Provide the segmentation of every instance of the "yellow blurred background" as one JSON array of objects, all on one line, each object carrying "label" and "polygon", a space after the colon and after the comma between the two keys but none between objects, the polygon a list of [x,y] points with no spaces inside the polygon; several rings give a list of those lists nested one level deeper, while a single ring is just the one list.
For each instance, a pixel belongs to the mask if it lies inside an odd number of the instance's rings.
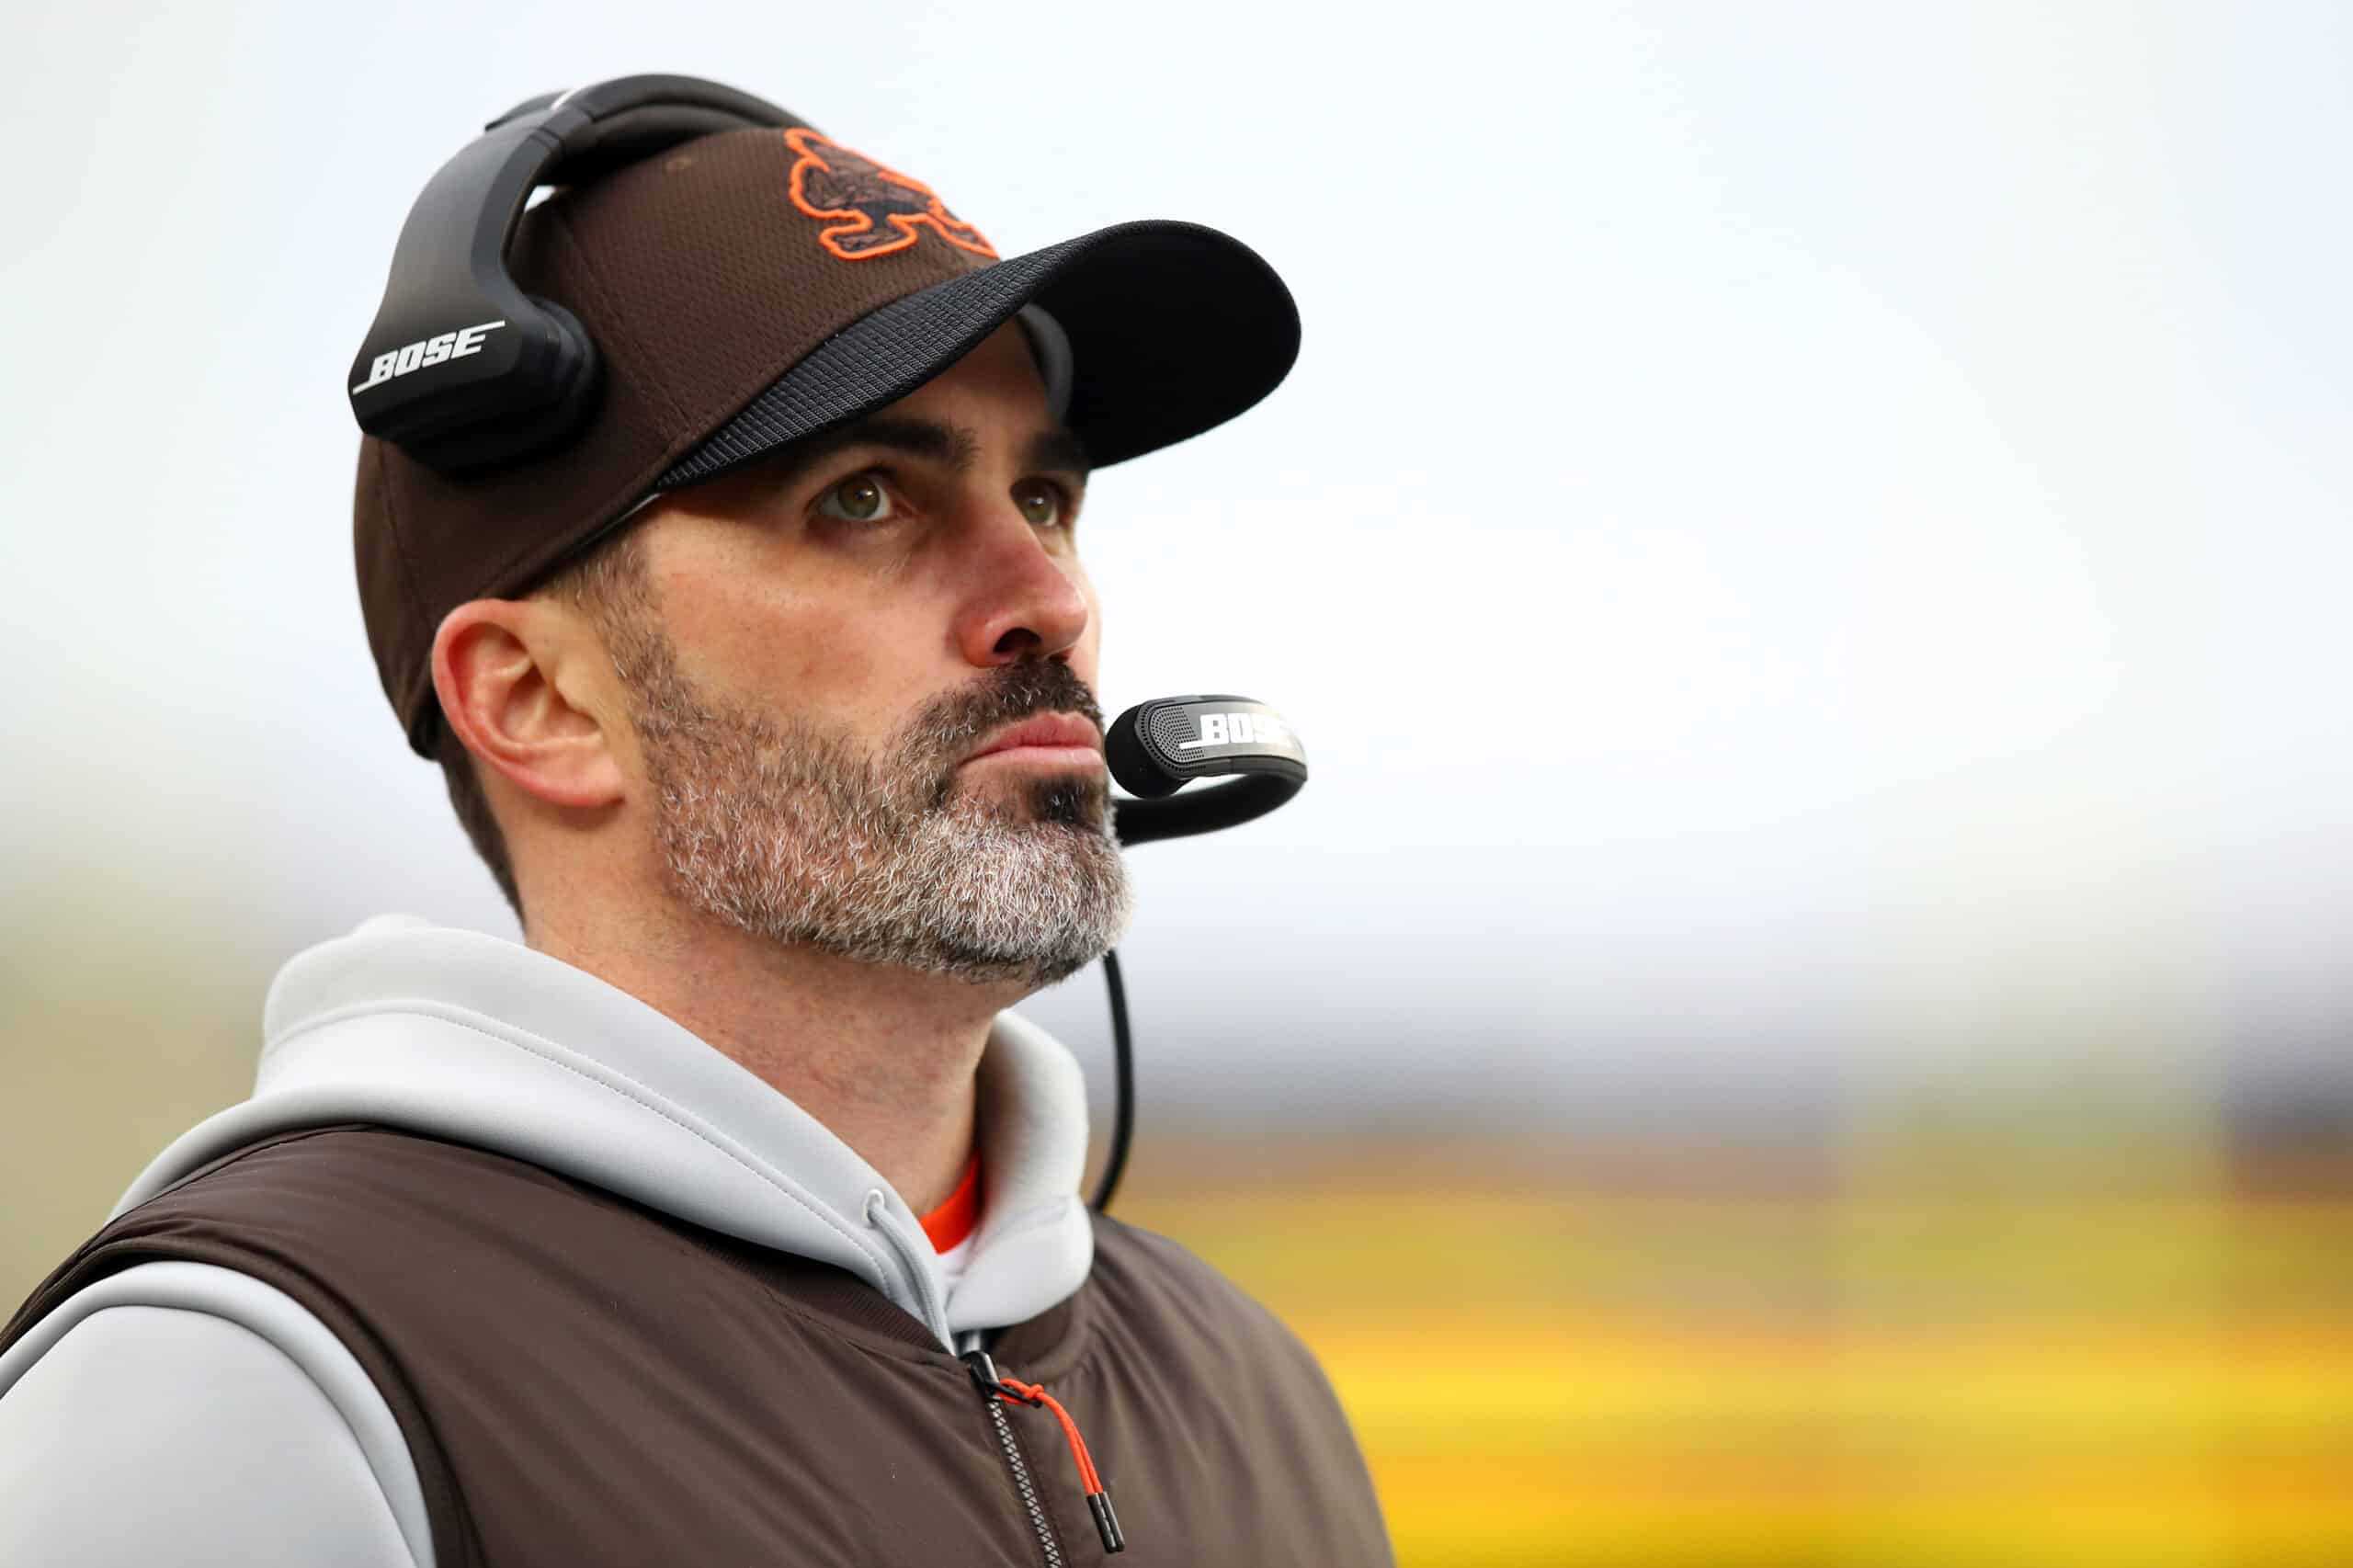
[{"label": "yellow blurred background", "polygon": [[2095,1184],[1989,1166],[1972,1182],[1838,1159],[1811,1171],[1733,1163],[1643,1174],[1581,1172],[1568,1151],[1359,1142],[1256,1158],[1160,1156],[1123,1206],[1127,1217],[1180,1236],[1273,1304],[1321,1355],[1366,1446],[1402,1563],[1428,1568],[1482,1565],[2082,1565],[2276,1568],[2353,1562],[2353,1160],[2317,1169],[2200,1160]]}]

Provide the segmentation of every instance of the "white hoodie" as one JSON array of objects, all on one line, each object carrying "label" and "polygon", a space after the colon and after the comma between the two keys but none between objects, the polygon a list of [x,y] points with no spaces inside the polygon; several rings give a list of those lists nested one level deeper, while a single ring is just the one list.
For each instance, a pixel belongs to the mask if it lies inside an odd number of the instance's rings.
[{"label": "white hoodie", "polygon": [[[987,1178],[983,1210],[961,1272],[949,1278],[906,1203],[864,1160],[790,1100],[649,1006],[580,970],[506,939],[384,915],[293,958],[270,987],[256,1094],[176,1139],[131,1186],[110,1220],[223,1153],[287,1131],[355,1120],[415,1131],[519,1158],[710,1229],[835,1265],[866,1280],[952,1347],[956,1335],[1030,1319],[1077,1290],[1092,1262],[1092,1228],[1076,1194],[1087,1143],[1083,1080],[1062,1046],[1014,1014],[998,1016],[981,1065],[979,1141]],[[429,1568],[435,1559],[415,1470],[391,1411],[357,1360],[307,1309],[256,1278],[210,1265],[159,1261],[128,1269],[71,1297],[0,1358],[0,1562],[224,1564]]]}]

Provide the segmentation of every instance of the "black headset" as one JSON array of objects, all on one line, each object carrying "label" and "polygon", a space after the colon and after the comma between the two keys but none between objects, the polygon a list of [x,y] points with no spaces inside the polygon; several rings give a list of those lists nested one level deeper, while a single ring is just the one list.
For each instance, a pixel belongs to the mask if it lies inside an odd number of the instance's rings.
[{"label": "black headset", "polygon": [[[743,128],[797,129],[806,123],[766,100],[698,77],[644,74],[528,99],[496,119],[436,173],[413,205],[395,248],[384,298],[352,368],[351,403],[360,427],[429,467],[453,472],[509,463],[558,448],[580,427],[597,391],[600,359],[577,318],[556,302],[524,293],[506,269],[506,246],[536,187],[594,177],[702,135]],[[1123,847],[1213,831],[1258,818],[1291,799],[1307,781],[1307,757],[1294,732],[1275,710],[1241,697],[1196,695],[1155,699],[1123,711],[1105,735],[1111,776],[1134,798],[1117,803],[1114,832]],[[1091,1205],[1105,1210],[1126,1166],[1133,1123],[1132,1041],[1117,953],[1103,958],[1113,1018],[1117,1106],[1110,1146]],[[1066,379],[1068,348],[1055,329],[1045,333],[1043,353],[1063,356]],[[1187,783],[1222,776],[1232,781],[1179,798]]]},{"label": "black headset", "polygon": [[590,178],[705,134],[744,128],[797,129],[805,122],[761,98],[703,79],[646,74],[532,97],[489,122],[483,134],[442,165],[417,198],[399,234],[381,305],[352,365],[349,400],[360,427],[430,467],[451,473],[517,461],[560,446],[577,430],[591,406],[600,373],[597,348],[574,315],[552,301],[526,294],[507,271],[506,248],[535,187]]}]

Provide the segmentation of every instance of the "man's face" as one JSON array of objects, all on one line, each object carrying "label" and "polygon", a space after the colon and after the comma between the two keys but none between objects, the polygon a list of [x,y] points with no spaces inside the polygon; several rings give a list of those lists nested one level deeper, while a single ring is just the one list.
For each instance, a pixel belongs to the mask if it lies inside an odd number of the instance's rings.
[{"label": "man's face", "polygon": [[1079,563],[1074,529],[1086,473],[1074,444],[1054,425],[1022,331],[1010,324],[932,382],[859,425],[657,503],[641,521],[645,581],[601,618],[627,696],[637,755],[623,763],[637,783],[672,892],[691,909],[753,934],[861,959],[983,981],[1050,984],[1097,956],[1124,930],[1131,895],[1110,829],[1095,681],[1099,632],[1095,592]]}]

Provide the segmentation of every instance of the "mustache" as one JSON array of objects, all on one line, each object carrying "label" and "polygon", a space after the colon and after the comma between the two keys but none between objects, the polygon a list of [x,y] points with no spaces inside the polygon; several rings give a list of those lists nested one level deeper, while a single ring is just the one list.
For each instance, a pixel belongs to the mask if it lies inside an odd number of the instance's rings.
[{"label": "mustache", "polygon": [[967,687],[943,696],[924,708],[912,727],[913,748],[931,760],[952,763],[971,743],[987,733],[1036,715],[1059,711],[1078,713],[1102,733],[1104,719],[1092,689],[1064,664],[1054,660],[1025,659],[1001,668]]}]

